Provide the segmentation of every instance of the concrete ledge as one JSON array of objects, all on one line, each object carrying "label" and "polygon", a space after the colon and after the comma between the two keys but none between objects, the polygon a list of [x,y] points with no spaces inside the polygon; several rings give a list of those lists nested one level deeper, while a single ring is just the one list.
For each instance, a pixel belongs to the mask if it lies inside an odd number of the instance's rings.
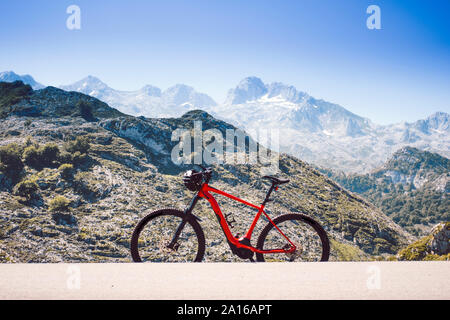
[{"label": "concrete ledge", "polygon": [[329,262],[327,263],[218,263],[188,264],[137,264],[133,263],[115,264],[0,264],[0,299],[237,299],[419,299],[450,299],[450,262]]}]

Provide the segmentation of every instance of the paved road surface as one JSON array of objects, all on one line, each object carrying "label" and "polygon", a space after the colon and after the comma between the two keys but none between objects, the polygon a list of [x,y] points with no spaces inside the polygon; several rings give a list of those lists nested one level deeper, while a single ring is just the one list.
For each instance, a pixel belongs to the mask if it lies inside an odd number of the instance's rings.
[{"label": "paved road surface", "polygon": [[6,264],[0,264],[0,299],[450,299],[450,262],[330,262],[328,263],[219,263],[189,264]]}]

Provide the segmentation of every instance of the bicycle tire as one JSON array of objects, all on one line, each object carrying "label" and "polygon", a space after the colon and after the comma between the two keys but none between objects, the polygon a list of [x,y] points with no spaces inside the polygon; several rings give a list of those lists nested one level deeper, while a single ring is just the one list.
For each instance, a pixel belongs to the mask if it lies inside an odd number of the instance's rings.
[{"label": "bicycle tire", "polygon": [[[287,221],[295,221],[295,220],[303,222],[312,227],[315,232],[319,237],[321,243],[322,251],[321,257],[319,261],[328,261],[330,252],[330,246],[328,237],[325,231],[320,224],[313,219],[305,215],[301,214],[286,214],[276,217],[273,221],[285,234],[285,230],[281,227],[279,225]],[[274,232],[278,232],[272,223],[269,222],[264,228],[259,235],[257,243],[257,247],[259,250],[263,250],[265,241],[267,236],[272,229],[274,229]],[[256,258],[258,262],[265,262],[264,254],[256,253]],[[287,255],[282,253],[278,253],[278,255]],[[284,239],[287,242],[288,241]]]},{"label": "bicycle tire", "polygon": [[141,233],[148,224],[152,221],[161,217],[165,216],[170,217],[170,216],[182,219],[185,218],[187,223],[191,226],[195,233],[198,242],[197,253],[193,262],[201,262],[203,258],[205,251],[205,237],[202,228],[193,215],[187,215],[182,211],[174,209],[167,208],[154,211],[142,218],[135,228],[131,238],[130,249],[133,261],[136,262],[142,262],[141,256],[139,252],[139,238]]}]

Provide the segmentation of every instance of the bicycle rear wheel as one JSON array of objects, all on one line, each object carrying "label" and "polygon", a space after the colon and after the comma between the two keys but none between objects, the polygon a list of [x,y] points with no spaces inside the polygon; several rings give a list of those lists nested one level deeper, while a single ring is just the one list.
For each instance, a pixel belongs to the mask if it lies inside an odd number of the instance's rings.
[{"label": "bicycle rear wheel", "polygon": [[[134,262],[201,262],[205,252],[205,238],[201,227],[193,215],[187,215],[181,211],[173,209],[162,209],[150,213],[139,222],[134,231],[131,240],[131,254]],[[181,232],[175,247],[171,249],[167,247],[184,218],[187,222]]]},{"label": "bicycle rear wheel", "polygon": [[[257,261],[263,262],[266,261],[288,261],[290,262],[295,261],[299,262],[306,261],[328,261],[330,248],[329,240],[324,229],[316,221],[309,217],[301,214],[286,214],[278,217],[273,220],[276,225],[292,242],[298,248],[295,252],[290,254],[280,253],[266,254],[256,253]],[[287,239],[275,228],[273,224],[269,222],[267,226],[262,231],[258,239],[257,248],[261,250],[280,249],[291,247]]]}]

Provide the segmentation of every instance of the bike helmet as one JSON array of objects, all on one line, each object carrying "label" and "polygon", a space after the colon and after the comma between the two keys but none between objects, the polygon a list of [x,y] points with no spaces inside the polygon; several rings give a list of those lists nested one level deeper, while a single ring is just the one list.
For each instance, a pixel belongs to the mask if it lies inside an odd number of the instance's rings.
[{"label": "bike helmet", "polygon": [[202,185],[202,175],[198,172],[195,170],[189,170],[183,174],[183,182],[187,189],[191,190],[192,191],[199,191]]}]

